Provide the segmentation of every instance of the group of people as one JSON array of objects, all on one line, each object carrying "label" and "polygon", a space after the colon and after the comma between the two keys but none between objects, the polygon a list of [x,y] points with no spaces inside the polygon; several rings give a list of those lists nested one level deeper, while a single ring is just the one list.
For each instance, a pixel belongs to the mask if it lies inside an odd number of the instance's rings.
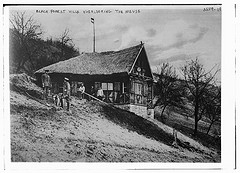
[{"label": "group of people", "polygon": [[[66,77],[65,76],[63,83],[63,93],[53,95],[53,99],[55,104],[61,106],[63,109],[64,105],[64,100],[65,100],[67,104],[67,108],[68,112],[70,109],[70,100],[71,86],[68,78]],[[49,73],[49,70],[45,70],[45,73],[41,76],[42,80],[43,94],[43,99],[46,100],[47,100],[49,95],[50,95],[50,88],[52,87],[51,80],[51,79],[48,73]],[[91,94],[95,96],[97,96],[98,99],[102,100],[106,97],[105,96],[101,87],[98,88],[97,92],[95,92],[93,85],[91,88]],[[84,84],[81,81],[80,86],[77,91],[77,94],[81,101],[84,98],[85,88]]]},{"label": "group of people", "polygon": [[[67,109],[69,112],[70,108],[70,99],[71,87],[69,81],[69,79],[65,77],[63,83],[63,93],[57,94],[56,94],[52,96],[55,104],[61,106],[63,109],[64,107],[64,100],[66,101],[67,105]],[[45,72],[41,77],[42,81],[43,93],[43,99],[46,100],[47,100],[50,93],[50,88],[52,87],[51,80],[49,74],[48,75],[49,70],[45,70]]]}]

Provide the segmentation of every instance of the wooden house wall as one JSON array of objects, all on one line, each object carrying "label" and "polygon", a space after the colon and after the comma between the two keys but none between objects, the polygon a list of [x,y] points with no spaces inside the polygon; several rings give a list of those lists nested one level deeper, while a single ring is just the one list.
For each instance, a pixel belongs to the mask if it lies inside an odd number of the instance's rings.
[{"label": "wooden house wall", "polygon": [[[151,71],[147,57],[145,50],[143,49],[139,55],[139,56],[136,62],[130,75],[130,85],[131,85],[129,93],[130,93],[130,103],[133,104],[138,105],[147,106],[152,103],[151,102],[153,97],[153,83]],[[138,68],[140,68],[140,72],[139,70]]]},{"label": "wooden house wall", "polygon": [[129,90],[130,96],[130,103],[132,104],[146,106],[151,103],[152,100],[153,88],[152,82],[150,82],[147,80],[146,79],[135,76],[132,76],[130,79],[130,92]]},{"label": "wooden house wall", "polygon": [[[96,96],[97,91],[99,86],[101,86],[105,95],[105,100],[103,101],[114,103],[122,104],[129,103],[129,76],[125,73],[119,73],[121,74],[103,75],[84,75],[62,74],[49,74],[52,82],[52,86],[51,91],[53,93],[62,93],[63,91],[63,79],[66,77],[70,79],[71,89],[71,95],[73,95],[77,96],[77,91],[80,86],[80,83],[83,83],[85,87],[85,91],[90,94]],[[41,87],[41,75],[37,74],[38,83]],[[93,92],[91,88],[92,87],[94,88]]]}]

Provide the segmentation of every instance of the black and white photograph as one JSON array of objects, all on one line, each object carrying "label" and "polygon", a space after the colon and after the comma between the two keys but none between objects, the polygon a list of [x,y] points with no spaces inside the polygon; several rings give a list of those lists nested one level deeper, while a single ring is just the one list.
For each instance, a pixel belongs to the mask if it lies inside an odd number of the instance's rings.
[{"label": "black and white photograph", "polygon": [[11,162],[199,162],[208,163],[221,162],[221,5],[189,5],[119,6],[18,6],[9,8],[9,46],[10,98]]},{"label": "black and white photograph", "polygon": [[[4,120],[8,119],[9,123],[4,124],[9,127],[9,135],[4,143],[10,162],[14,164],[29,163],[57,163],[61,164],[70,163],[114,164],[119,163],[136,164],[183,163],[174,168],[188,169],[186,165],[194,163],[218,166],[208,166],[212,168],[221,169],[221,163],[226,162],[226,144],[223,140],[226,127],[223,121],[229,116],[229,122],[234,116],[229,108],[229,115],[221,107],[227,100],[221,91],[226,91],[226,84],[222,86],[226,71],[223,47],[223,17],[224,7],[220,4],[91,4],[74,5],[68,4],[42,5],[4,5],[5,36],[9,38],[4,46],[8,51],[4,70],[8,70],[7,79],[9,87],[9,115],[4,114]],[[229,136],[233,135],[237,132],[230,131]],[[172,169],[171,165],[163,168]],[[161,169],[161,167],[152,166],[156,169]],[[229,147],[234,148],[234,142]]]}]

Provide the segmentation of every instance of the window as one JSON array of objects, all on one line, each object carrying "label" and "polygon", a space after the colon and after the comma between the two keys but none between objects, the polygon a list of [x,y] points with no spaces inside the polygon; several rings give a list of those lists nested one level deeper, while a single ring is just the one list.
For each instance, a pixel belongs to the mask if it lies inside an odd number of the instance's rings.
[{"label": "window", "polygon": [[101,86],[103,90],[105,97],[104,101],[106,102],[113,103],[118,103],[122,104],[125,103],[129,103],[130,97],[129,93],[128,93],[130,85],[128,83],[116,82],[110,83],[112,82],[105,82],[101,83],[99,82],[95,82],[95,88],[96,90]]},{"label": "window", "polygon": [[140,82],[142,81],[131,81],[131,93],[130,97],[131,103],[140,104],[145,104],[146,100],[145,102],[146,99],[142,97],[144,97],[144,87],[143,83]]},{"label": "window", "polygon": [[105,90],[113,90],[113,83],[102,83],[102,89]]},{"label": "window", "polygon": [[114,91],[120,91],[120,82],[114,82]]},{"label": "window", "polygon": [[141,94],[142,86],[142,85],[138,83],[134,83],[135,87],[134,86],[135,90],[135,94],[141,95],[142,93]]},{"label": "window", "polygon": [[108,83],[108,90],[113,90],[113,83]]},{"label": "window", "polygon": [[107,83],[102,83],[102,89],[104,90],[108,90]]},{"label": "window", "polygon": [[114,102],[114,96],[113,87],[113,83],[102,83],[102,88],[105,96],[105,100],[106,102],[110,102],[110,103]]}]

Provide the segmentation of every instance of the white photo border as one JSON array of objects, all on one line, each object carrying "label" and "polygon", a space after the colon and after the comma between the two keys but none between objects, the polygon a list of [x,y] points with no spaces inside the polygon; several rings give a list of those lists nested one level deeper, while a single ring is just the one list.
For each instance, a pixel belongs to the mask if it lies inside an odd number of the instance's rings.
[{"label": "white photo border", "polygon": [[[10,149],[10,115],[10,104],[9,94],[10,96],[9,87],[9,64],[8,60],[9,54],[8,35],[9,30],[7,25],[9,13],[8,6],[5,6],[3,10],[4,14],[4,39],[3,46],[4,50],[3,69],[3,78],[4,82],[3,95],[3,110],[4,115],[2,120],[4,131],[3,155],[4,169],[12,171],[18,170],[19,171],[44,170],[75,170],[96,171],[113,170],[117,171],[128,170],[203,170],[234,170],[236,166],[236,130],[236,111],[235,113],[236,105],[239,105],[239,100],[235,103],[236,98],[235,73],[235,62],[236,58],[235,49],[235,38],[236,40],[235,32],[239,35],[235,30],[236,25],[235,22],[235,18],[234,3],[226,3],[222,1],[198,1],[198,4],[222,4],[222,54],[221,61],[222,69],[221,67],[222,99],[222,139],[221,146],[222,150],[221,163],[61,163],[15,163],[11,162]],[[164,4],[173,4],[173,2],[179,4],[193,4],[193,1],[175,2],[177,1],[169,1]],[[21,6],[21,4],[26,4],[30,3],[34,5],[32,1],[24,1],[19,4],[19,1],[10,1],[10,3]],[[53,5],[57,3],[62,2],[66,5],[71,2],[78,4],[79,1],[52,1]],[[154,1],[137,1],[141,4],[147,4],[152,2],[152,4],[161,3]],[[85,1],[81,3],[90,4],[92,3],[99,4],[95,1]],[[50,3],[46,1],[36,1],[37,4]],[[113,2],[105,0],[103,4],[114,4]],[[237,86],[239,89],[239,80],[237,80]],[[120,1],[126,4],[130,2]],[[238,61],[237,62],[237,70],[239,68]],[[239,75],[237,71],[237,76],[239,79]],[[237,93],[238,99],[239,97],[239,93]],[[239,27],[237,27],[238,31]]]}]

